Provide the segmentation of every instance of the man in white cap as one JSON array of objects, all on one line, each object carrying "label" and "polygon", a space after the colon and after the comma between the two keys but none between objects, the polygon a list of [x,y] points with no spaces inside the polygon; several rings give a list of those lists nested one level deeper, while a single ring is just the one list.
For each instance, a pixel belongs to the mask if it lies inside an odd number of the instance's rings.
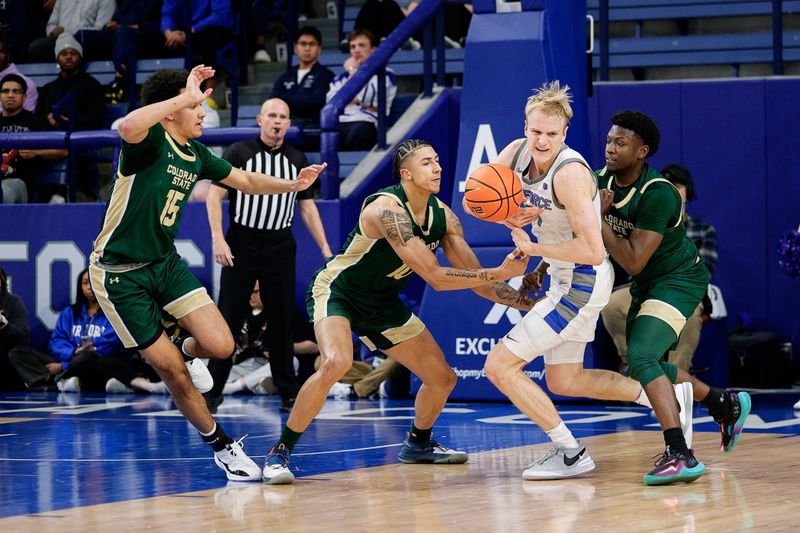
[{"label": "man in white cap", "polygon": [[[61,71],[58,77],[41,88],[35,114],[47,119],[53,129],[67,129],[68,125],[73,129],[78,130],[99,129],[103,127],[105,117],[104,92],[102,85],[92,76],[82,71],[83,48],[70,33],[63,33],[56,39],[55,57]],[[65,109],[60,114],[60,118],[53,115],[53,105],[70,93],[75,94],[75,117],[70,117]]]}]

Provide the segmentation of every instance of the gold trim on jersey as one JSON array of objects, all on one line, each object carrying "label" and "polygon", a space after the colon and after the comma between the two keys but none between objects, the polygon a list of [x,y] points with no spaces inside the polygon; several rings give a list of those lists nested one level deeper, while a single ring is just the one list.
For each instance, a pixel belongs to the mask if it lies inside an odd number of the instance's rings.
[{"label": "gold trim on jersey", "polygon": [[427,203],[427,211],[426,220],[429,221],[429,225],[426,230],[424,225],[419,223],[416,218],[412,209],[409,202],[405,202],[405,207],[410,216],[412,220],[420,229],[424,236],[428,236],[429,235],[433,225],[433,219],[434,215],[432,206]]},{"label": "gold trim on jersey", "polygon": [[[633,197],[637,190],[636,187],[632,187],[631,189],[625,198],[619,202],[613,203],[614,207],[618,209],[623,207],[632,200]],[[608,183],[606,188],[613,191],[612,187],[612,183],[615,183],[615,177],[616,176],[612,175]]]},{"label": "gold trim on jersey", "polygon": [[681,331],[686,323],[686,319],[677,308],[663,301],[652,299],[648,299],[642,303],[637,317],[646,316],[651,316],[663,321],[674,330],[676,336],[679,336]]},{"label": "gold trim on jersey", "polygon": [[121,222],[127,209],[133,187],[136,174],[129,176],[123,176],[118,169],[117,173],[118,177],[114,186],[114,190],[109,202],[101,231],[95,241],[93,256],[98,259],[102,256],[104,249],[114,232]]},{"label": "gold trim on jersey", "polygon": [[426,326],[413,312],[411,316],[406,323],[401,326],[388,329],[382,332],[382,335],[395,345],[410,339],[418,335],[424,331]]},{"label": "gold trim on jersey", "polygon": [[200,308],[213,303],[205,288],[201,287],[196,289],[165,305],[164,310],[175,318],[179,320],[194,311]]},{"label": "gold trim on jersey", "polygon": [[327,316],[327,305],[331,292],[331,286],[337,277],[345,270],[358,262],[368,253],[378,240],[367,237],[356,233],[345,251],[335,256],[317,275],[312,288],[312,296],[314,300],[314,315],[313,320],[315,324]]},{"label": "gold trim on jersey", "polygon": [[92,290],[105,315],[111,323],[118,336],[126,348],[135,348],[138,344],[130,332],[117,312],[114,305],[110,300],[107,292],[105,288],[105,271],[99,268],[94,265],[90,264],[88,269]]},{"label": "gold trim on jersey", "polygon": [[[168,133],[165,130],[165,137],[172,148],[181,158],[189,162],[193,162],[196,161],[196,157],[194,154],[188,155],[182,151]],[[189,146],[187,140],[187,147]]]},{"label": "gold trim on jersey", "polygon": [[[664,178],[656,178],[644,184],[641,190],[642,195],[650,185],[657,182],[664,182],[669,184],[673,187],[680,198],[680,195],[675,185],[668,180]],[[683,212],[674,226],[672,227],[675,228],[679,226],[683,221],[683,216],[684,218]]]}]

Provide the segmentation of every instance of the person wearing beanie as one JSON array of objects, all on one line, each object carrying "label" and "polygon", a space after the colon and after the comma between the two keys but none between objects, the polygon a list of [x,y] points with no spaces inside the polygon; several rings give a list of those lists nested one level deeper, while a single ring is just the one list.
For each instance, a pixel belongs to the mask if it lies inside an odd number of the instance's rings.
[{"label": "person wearing beanie", "polygon": [[[56,61],[60,70],[58,77],[40,88],[36,114],[48,122],[52,130],[83,130],[102,129],[105,125],[104,87],[93,77],[82,70],[82,47],[70,33],[61,33],[56,41],[55,47]],[[91,169],[88,164],[79,159],[77,175],[79,179],[77,185],[78,191],[84,193],[91,198],[96,197],[96,172]],[[68,107],[63,108],[56,117],[52,107],[70,94],[74,95],[74,116],[69,116]],[[64,194],[64,190],[52,190],[52,194]],[[63,185],[53,187],[63,189]],[[46,202],[46,197],[39,200]]]}]

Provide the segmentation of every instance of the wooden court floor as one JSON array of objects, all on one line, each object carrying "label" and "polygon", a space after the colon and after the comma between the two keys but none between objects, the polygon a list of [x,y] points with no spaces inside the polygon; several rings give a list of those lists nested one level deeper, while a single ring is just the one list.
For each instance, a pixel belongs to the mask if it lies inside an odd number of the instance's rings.
[{"label": "wooden court floor", "polygon": [[[20,422],[0,425],[0,494],[0,505],[6,499],[46,498],[42,484],[53,483],[72,498],[27,506],[34,511],[0,518],[0,531],[263,531],[499,531],[567,532],[572,531],[799,531],[800,523],[796,511],[800,494],[796,479],[800,468],[800,420],[788,409],[760,409],[755,401],[753,420],[733,454],[720,453],[718,435],[700,407],[696,408],[695,451],[707,466],[707,474],[694,483],[660,487],[645,487],[640,478],[663,446],[660,433],[651,427],[654,420],[640,409],[615,406],[562,407],[569,425],[587,446],[598,469],[580,478],[561,481],[522,481],[521,470],[549,448],[535,427],[521,423],[513,407],[503,404],[459,404],[449,407],[437,428],[448,432],[448,442],[464,442],[468,434],[481,435],[467,465],[404,465],[393,462],[397,441],[407,422],[398,415],[407,411],[408,404],[375,406],[376,402],[339,402],[328,407],[302,440],[314,441],[296,450],[301,467],[296,484],[288,486],[230,483],[198,453],[184,487],[196,486],[198,476],[213,488],[182,491],[180,484],[148,497],[114,498],[109,493],[126,488],[104,478],[115,476],[130,485],[132,478],[113,469],[128,464],[123,460],[101,469],[82,470],[92,459],[63,463],[65,475],[59,477],[58,460],[52,468],[35,467],[35,452],[26,463],[8,443],[14,440],[9,434],[39,425],[40,434],[51,432],[51,423],[110,433],[127,427],[135,433],[143,429],[125,421],[123,413],[108,413],[105,420],[95,412],[75,417],[45,413],[39,420],[23,409],[16,409]],[[183,476],[184,465],[168,461],[135,465],[144,476]],[[105,481],[110,502],[84,505],[78,494]],[[155,424],[186,426],[178,417],[155,417]],[[252,416],[225,420],[226,427],[253,424]],[[255,406],[246,403],[238,409],[276,409],[273,403]],[[17,480],[28,468],[28,492]],[[125,448],[124,440],[111,440],[107,445]],[[497,428],[484,423],[489,420],[506,424]],[[166,456],[176,453],[174,448],[158,452]],[[19,494],[11,495],[6,488],[11,484]],[[539,444],[512,445],[520,440]],[[136,409],[134,405],[111,410]],[[355,457],[366,452],[371,459]]]}]

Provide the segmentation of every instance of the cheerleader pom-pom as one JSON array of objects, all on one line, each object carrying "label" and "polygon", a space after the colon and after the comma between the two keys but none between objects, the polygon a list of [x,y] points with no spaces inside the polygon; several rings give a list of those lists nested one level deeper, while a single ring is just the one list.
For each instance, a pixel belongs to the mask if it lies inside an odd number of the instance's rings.
[{"label": "cheerleader pom-pom", "polygon": [[786,274],[792,278],[800,277],[800,231],[796,230],[790,230],[779,239],[778,254],[779,258],[778,265]]}]

